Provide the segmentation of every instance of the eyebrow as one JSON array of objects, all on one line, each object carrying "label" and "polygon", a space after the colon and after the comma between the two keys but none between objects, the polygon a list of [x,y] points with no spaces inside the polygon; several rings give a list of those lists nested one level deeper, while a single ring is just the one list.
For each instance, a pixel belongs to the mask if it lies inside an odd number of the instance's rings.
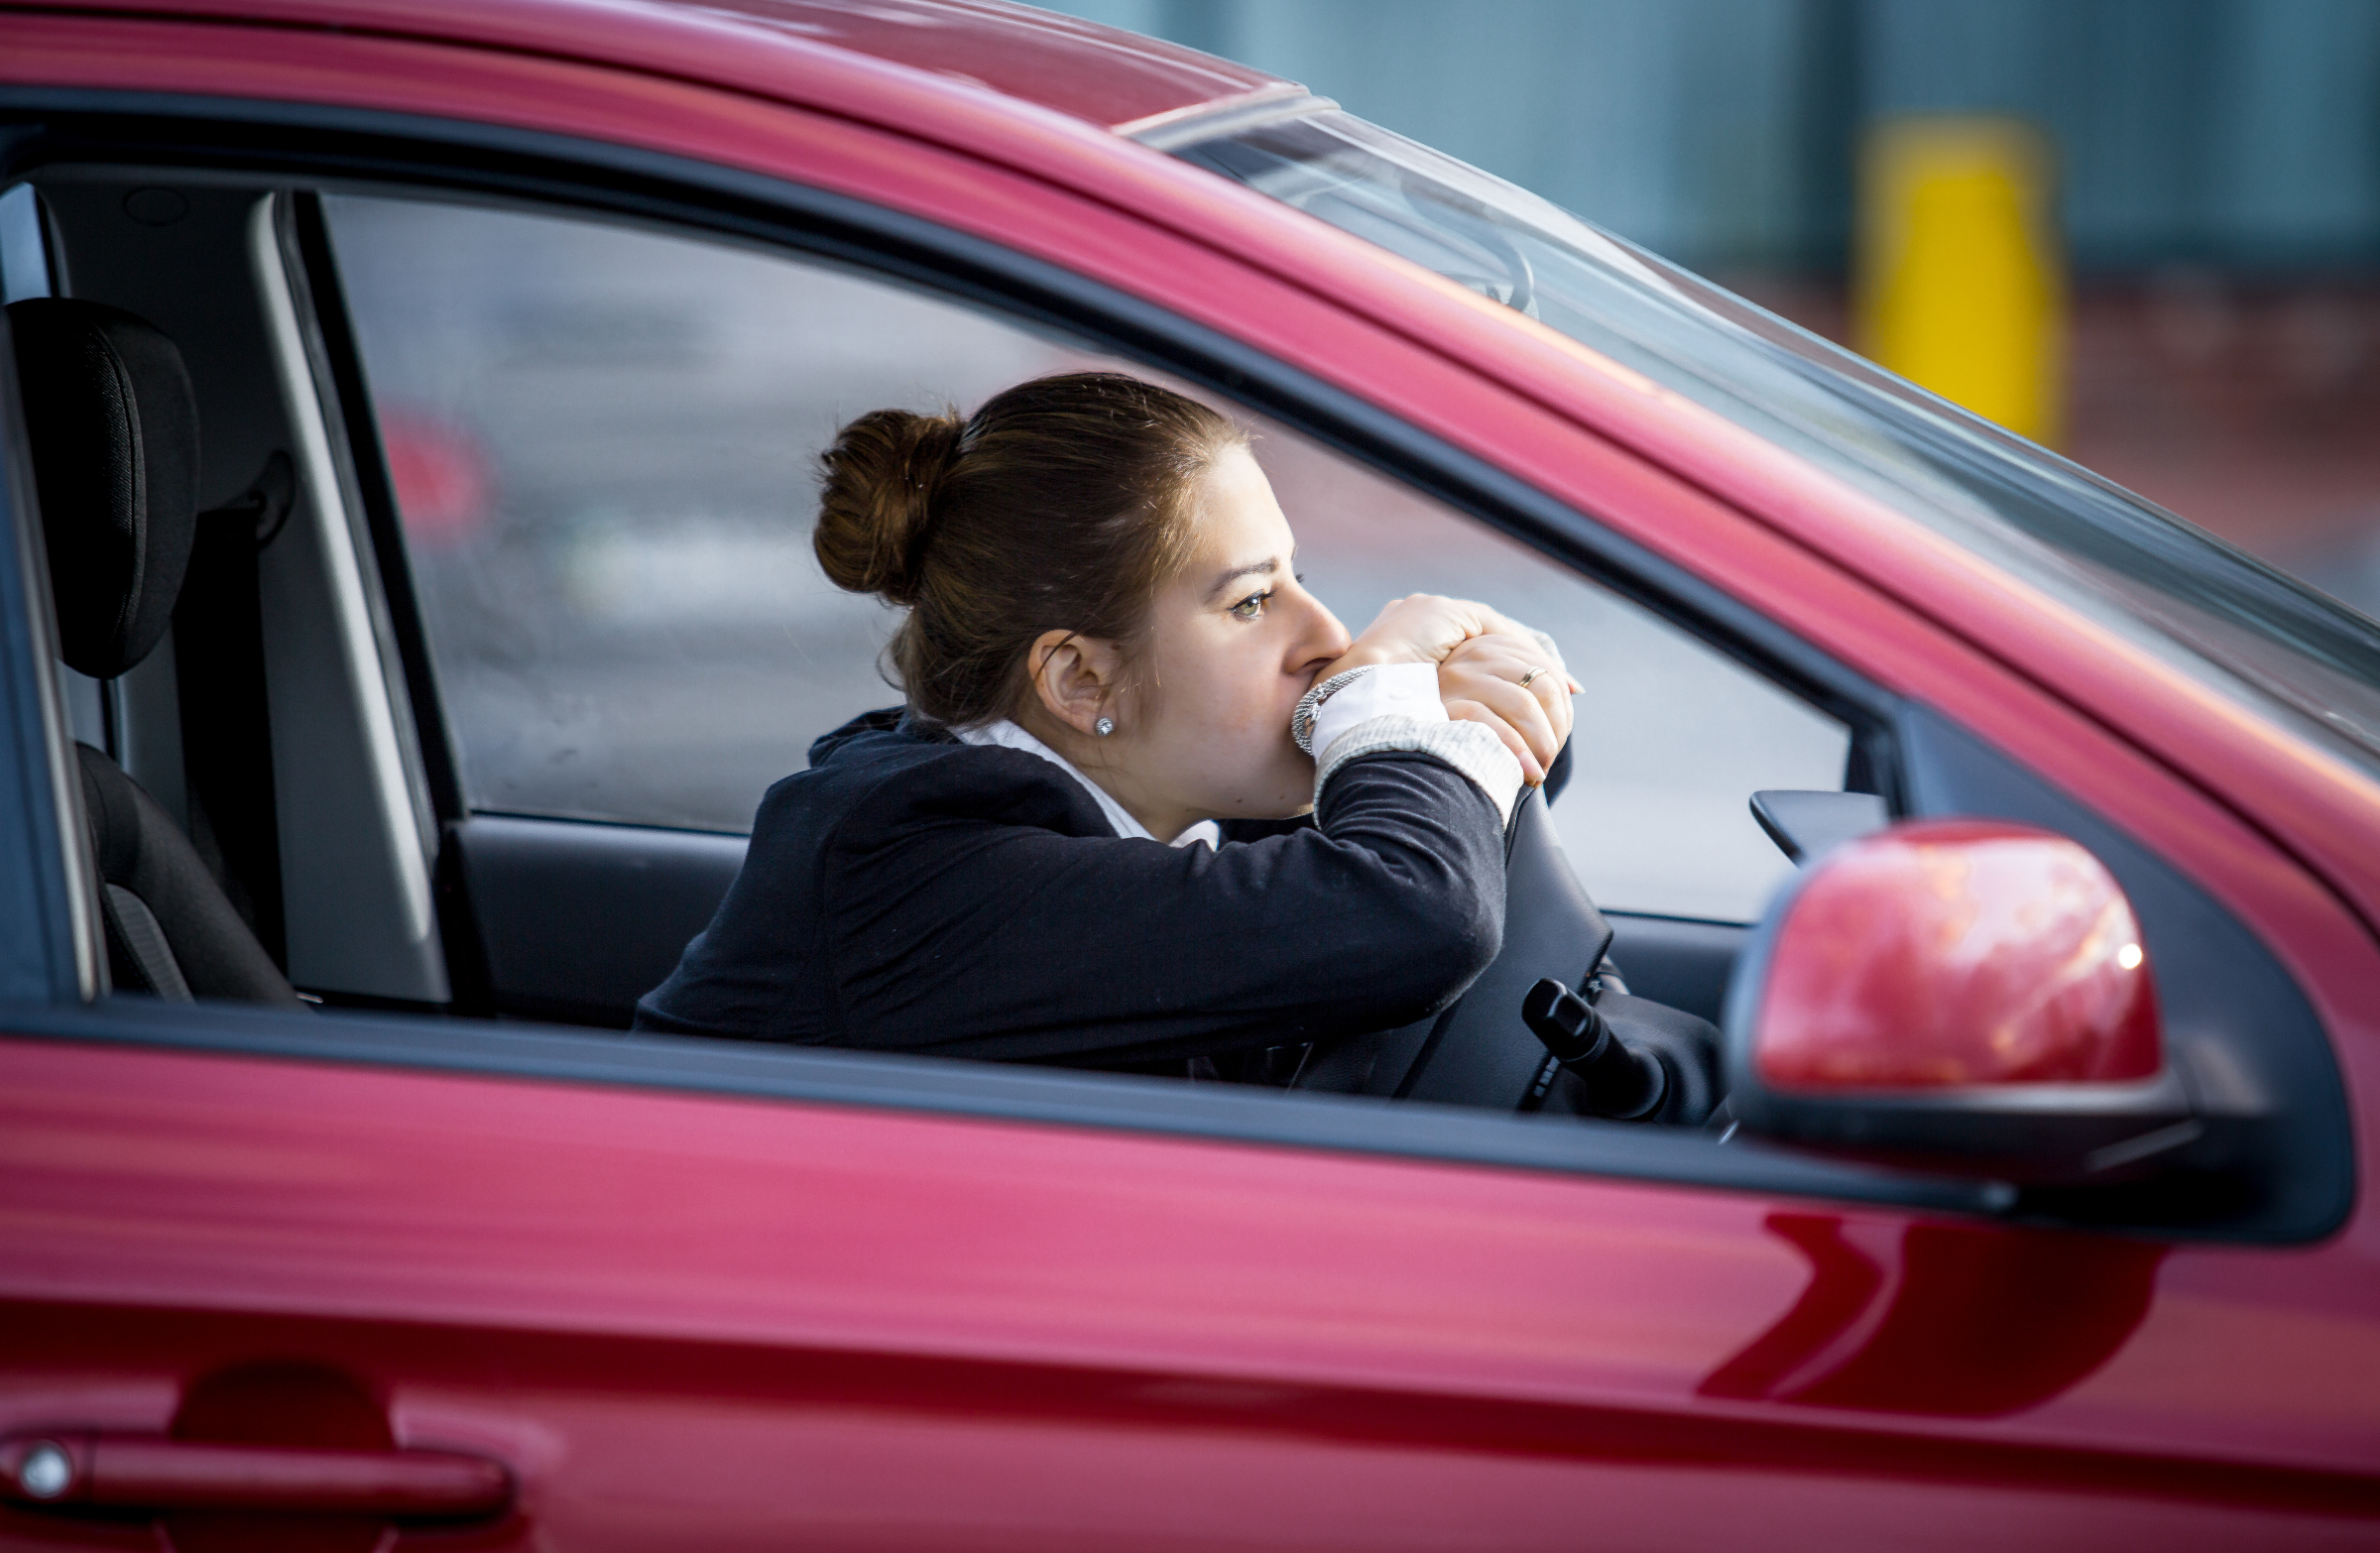
[{"label": "eyebrow", "polygon": [[1252,575],[1273,575],[1279,571],[1279,561],[1273,557],[1264,560],[1241,565],[1221,573],[1211,585],[1207,596],[1211,601],[1224,593],[1237,579]]}]

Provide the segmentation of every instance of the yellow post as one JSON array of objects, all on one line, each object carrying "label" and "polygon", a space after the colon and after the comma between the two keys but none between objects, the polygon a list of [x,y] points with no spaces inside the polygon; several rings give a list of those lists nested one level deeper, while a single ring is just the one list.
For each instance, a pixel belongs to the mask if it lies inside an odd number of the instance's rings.
[{"label": "yellow post", "polygon": [[1855,292],[1859,348],[1883,366],[2030,438],[2054,444],[2062,430],[2065,367],[2065,290],[2052,196],[2051,155],[2042,135],[2018,120],[1976,117],[1910,117],[1882,121],[1867,134],[1860,171]]}]

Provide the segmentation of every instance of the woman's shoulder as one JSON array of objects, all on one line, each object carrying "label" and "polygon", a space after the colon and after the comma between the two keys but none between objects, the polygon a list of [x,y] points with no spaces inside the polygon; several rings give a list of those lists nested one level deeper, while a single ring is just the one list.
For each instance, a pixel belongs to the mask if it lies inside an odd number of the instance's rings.
[{"label": "woman's shoulder", "polygon": [[861,715],[812,743],[809,769],[780,780],[768,791],[756,820],[756,834],[788,826],[812,832],[898,829],[908,819],[1029,825],[1068,834],[1100,836],[1113,834],[1095,803],[1062,770],[1026,751],[964,743],[946,730],[894,706]]},{"label": "woman's shoulder", "polygon": [[915,717],[905,706],[897,705],[865,712],[813,741],[807,753],[809,766],[815,770],[849,752],[862,758],[890,747],[958,742],[948,731]]}]

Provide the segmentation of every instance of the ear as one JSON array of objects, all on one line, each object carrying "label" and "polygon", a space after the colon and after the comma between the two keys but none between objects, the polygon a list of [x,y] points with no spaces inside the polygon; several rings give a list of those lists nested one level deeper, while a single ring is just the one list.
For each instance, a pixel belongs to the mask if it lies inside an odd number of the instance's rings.
[{"label": "ear", "polygon": [[1109,709],[1121,681],[1122,654],[1114,643],[1062,631],[1050,631],[1037,638],[1029,650],[1027,665],[1038,701],[1048,714],[1085,736],[1094,736],[1094,725],[1104,709]]}]

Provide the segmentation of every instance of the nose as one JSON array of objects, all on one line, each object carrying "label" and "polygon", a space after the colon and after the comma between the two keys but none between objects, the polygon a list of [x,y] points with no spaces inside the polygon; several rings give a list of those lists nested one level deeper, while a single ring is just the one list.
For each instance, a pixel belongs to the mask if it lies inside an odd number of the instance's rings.
[{"label": "nose", "polygon": [[1308,612],[1308,618],[1295,639],[1291,666],[1293,671],[1309,672],[1342,657],[1353,646],[1353,637],[1326,605],[1299,586],[1297,590],[1300,600]]}]

